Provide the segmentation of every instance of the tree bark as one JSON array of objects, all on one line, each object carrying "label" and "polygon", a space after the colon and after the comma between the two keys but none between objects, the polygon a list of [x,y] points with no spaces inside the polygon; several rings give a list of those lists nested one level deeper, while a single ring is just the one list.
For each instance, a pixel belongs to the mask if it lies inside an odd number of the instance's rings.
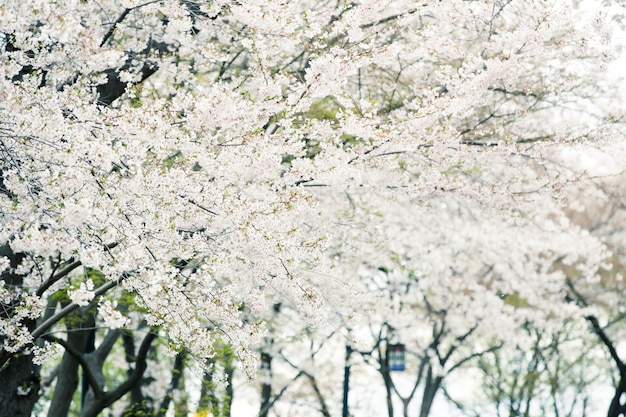
[{"label": "tree bark", "polygon": [[22,354],[11,359],[0,371],[0,405],[0,417],[30,417],[34,407],[39,397],[40,381],[40,367],[34,364],[32,355]]},{"label": "tree bark", "polygon": [[[176,355],[175,360],[173,365],[172,374],[171,380],[168,388],[166,394],[160,404],[156,416],[159,417],[165,417],[165,416],[174,397],[174,391],[178,389],[182,379],[185,363],[185,353],[183,352]],[[202,394],[199,408],[202,409]]]},{"label": "tree bark", "polygon": [[[72,353],[65,351],[62,358],[52,399],[48,413],[48,417],[64,417],[68,415],[73,399],[74,394],[79,384],[79,361]],[[67,338],[67,343],[80,351],[84,349],[88,335],[88,331],[69,331]]]},{"label": "tree bark", "polygon": [[343,398],[342,417],[349,417],[349,404],[348,400],[349,392],[350,367],[350,359],[352,352],[352,347],[348,344],[346,344],[345,364],[344,369],[343,392]]},{"label": "tree bark", "polygon": [[388,417],[394,417],[394,409],[392,400],[393,392],[393,382],[391,378],[390,370],[388,364],[388,356],[386,351],[384,351],[379,347],[380,372],[383,378],[385,386],[387,409]]},{"label": "tree bark", "polygon": [[[147,367],[146,361],[148,353],[153,341],[157,338],[157,333],[150,331],[144,338],[136,354],[135,367],[131,372],[127,380],[112,391],[104,391],[102,386],[98,387],[99,392],[95,392],[91,389],[86,398],[85,403],[80,415],[82,417],[97,417],[103,410],[111,405],[133,389],[136,385],[140,383]],[[103,362],[99,361],[100,365]]]},{"label": "tree bark", "polygon": [[444,377],[438,376],[434,376],[431,368],[429,367],[425,384],[422,402],[419,417],[428,417],[430,413],[434,399],[440,387]]},{"label": "tree bark", "polygon": [[626,365],[620,358],[614,343],[609,338],[595,316],[587,316],[586,319],[591,325],[593,330],[607,348],[617,367],[619,374],[619,383],[615,388],[615,392],[610,404],[608,412],[608,417],[626,417],[626,406],[624,398],[626,395]]},{"label": "tree bark", "polygon": [[[271,385],[271,381],[263,382],[261,392],[261,404],[260,408],[259,417],[267,417],[269,411],[271,399],[272,392]],[[272,356],[265,352],[261,352],[261,368],[267,371],[267,377],[271,379],[271,366]]]},{"label": "tree bark", "polygon": [[[10,353],[3,349],[0,352],[0,417],[23,417],[30,416],[39,396],[40,382],[40,367],[33,363],[33,355],[25,352]],[[0,247],[0,257],[5,256],[10,260],[10,268],[3,272],[0,279],[6,286],[20,288],[23,283],[23,276],[13,272],[20,264],[25,256],[23,253],[14,253],[8,243],[3,243]],[[14,308],[19,302],[19,297],[15,296],[9,303],[3,304],[0,313],[0,319],[9,319],[13,314]],[[31,331],[35,326],[34,320],[22,323]],[[0,345],[4,339],[0,334]],[[4,186],[0,179],[0,185],[3,190]]]}]

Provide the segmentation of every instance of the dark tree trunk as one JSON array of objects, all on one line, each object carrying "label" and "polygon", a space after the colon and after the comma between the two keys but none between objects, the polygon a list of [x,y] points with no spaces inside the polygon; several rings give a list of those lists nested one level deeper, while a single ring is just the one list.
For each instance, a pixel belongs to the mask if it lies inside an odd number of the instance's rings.
[{"label": "dark tree trunk", "polygon": [[30,417],[34,407],[39,397],[40,381],[40,374],[39,366],[34,364],[32,355],[20,355],[11,359],[0,372],[0,417]]},{"label": "dark tree trunk", "polygon": [[[68,414],[73,401],[74,394],[78,387],[79,381],[79,368],[80,364],[75,352],[83,353],[90,348],[88,342],[94,330],[95,320],[93,312],[85,311],[71,318],[81,321],[67,326],[67,337],[66,342],[68,346],[72,348],[73,352],[66,351],[64,354],[58,369],[57,381],[48,413],[48,417],[66,417]],[[81,398],[81,403],[84,398],[84,393]]]},{"label": "dark tree trunk", "polygon": [[[66,351],[62,358],[59,368],[56,385],[48,413],[48,417],[64,417],[68,415],[73,399],[74,395],[79,383],[79,360],[71,353]],[[80,352],[84,350],[88,338],[89,332],[71,328],[68,329],[67,344],[73,347]]]},{"label": "dark tree trunk", "polygon": [[615,393],[610,405],[608,413],[608,417],[622,417],[626,416],[626,404],[624,403],[626,392],[626,375],[621,375],[619,383],[615,390]]},{"label": "dark tree trunk", "polygon": [[[185,353],[179,353],[175,358],[172,371],[172,377],[166,393],[158,408],[156,417],[165,417],[170,405],[174,398],[174,391],[178,389],[182,380],[185,363]],[[202,394],[201,396],[199,409],[203,409],[202,402]],[[204,384],[202,388],[204,390]]]},{"label": "dark tree trunk", "polygon": [[[39,397],[40,381],[40,368],[33,363],[33,356],[24,352],[11,353],[3,350],[0,368],[0,417],[15,417],[30,416],[35,404]],[[23,276],[14,273],[14,268],[18,267],[26,255],[19,253],[14,253],[7,242],[0,245],[0,256],[6,256],[10,262],[10,268],[3,272],[0,278],[4,285],[8,287],[21,288],[23,281]],[[13,314],[13,308],[21,302],[17,296],[6,304],[2,304],[0,312],[0,319],[9,319]],[[35,326],[35,322],[23,322],[30,332]],[[4,190],[4,186],[0,179],[0,188]],[[0,345],[4,341],[0,334]]]},{"label": "dark tree trunk", "polygon": [[348,402],[349,392],[350,367],[350,360],[352,352],[352,348],[350,345],[346,344],[345,364],[344,369],[343,392],[343,398],[342,417],[349,417],[349,400]]},{"label": "dark tree trunk", "polygon": [[383,378],[385,386],[387,409],[388,417],[394,417],[394,409],[392,399],[393,393],[392,389],[393,383],[390,372],[388,361],[388,356],[387,352],[382,350],[379,345],[379,350],[380,370],[379,370]]},{"label": "dark tree trunk", "polygon": [[426,384],[424,390],[422,402],[420,412],[420,417],[428,417],[430,413],[435,397],[440,387],[444,377],[438,376],[434,376],[431,368],[429,367],[427,375]]},{"label": "dark tree trunk", "polygon": [[[607,415],[609,417],[626,417],[626,365],[621,359],[617,352],[616,346],[609,338],[595,316],[587,316],[586,319],[591,325],[594,332],[597,335],[608,350],[616,365],[619,375],[619,383],[615,388],[615,392],[609,407]],[[582,297],[576,293],[576,294],[581,301]]]},{"label": "dark tree trunk", "polygon": [[99,358],[92,366],[92,373],[98,376],[94,379],[99,379],[95,393],[92,386],[85,399],[85,403],[80,414],[81,417],[97,417],[104,410],[129,392],[138,385],[140,385],[147,367],[146,359],[153,342],[158,337],[155,332],[150,331],[144,338],[135,356],[134,367],[130,372],[128,379],[116,388],[110,391],[104,391],[104,381],[101,368],[106,357]]},{"label": "dark tree trunk", "polygon": [[72,403],[74,394],[78,386],[79,380],[78,370],[79,364],[78,360],[68,352],[65,352],[59,366],[59,370],[53,396],[48,413],[48,417],[62,417],[67,416]]},{"label": "dark tree trunk", "polygon": [[[124,411],[123,416],[129,416],[152,415],[152,405],[148,398],[145,397],[142,390],[143,378],[139,383],[134,385],[130,391],[130,398],[128,406]],[[133,335],[129,333],[124,333],[122,337],[125,351],[125,356],[128,367],[127,373],[129,379],[132,377],[132,366],[136,359],[136,349]]]},{"label": "dark tree trunk", "polygon": [[[260,408],[259,417],[267,417],[269,410],[271,406],[271,400],[272,392],[271,381],[266,381],[262,384],[261,395],[261,404]],[[261,368],[267,372],[267,378],[271,378],[271,365],[272,357],[267,353],[263,352],[261,355]]]},{"label": "dark tree trunk", "polygon": [[[84,353],[90,353],[95,351],[95,338],[96,334],[95,323],[94,321],[94,326],[90,330],[85,344]],[[87,378],[86,373],[83,369],[82,381],[81,394],[81,406],[83,405],[87,393],[89,389],[89,384]]]}]

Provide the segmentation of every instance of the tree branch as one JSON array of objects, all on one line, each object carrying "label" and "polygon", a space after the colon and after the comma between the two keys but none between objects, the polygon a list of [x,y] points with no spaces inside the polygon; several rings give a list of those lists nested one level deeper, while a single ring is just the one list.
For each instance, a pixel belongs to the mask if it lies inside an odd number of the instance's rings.
[{"label": "tree branch", "polygon": [[132,389],[138,382],[143,375],[147,367],[146,358],[152,343],[157,337],[157,332],[150,331],[143,340],[137,353],[136,357],[135,368],[127,380],[111,392],[105,394],[100,399],[96,399],[91,408],[84,413],[81,413],[82,417],[97,417],[101,411],[112,404]]},{"label": "tree branch", "polygon": [[[41,337],[46,331],[68,314],[80,307],[80,305],[76,303],[71,303],[65,307],[58,313],[46,320],[35,329],[30,335],[35,339]],[[110,289],[116,286],[129,275],[123,275],[117,280],[113,280],[109,281],[97,288],[94,292],[94,299],[106,293]],[[0,366],[4,364],[1,362]]]},{"label": "tree branch", "polygon": [[49,277],[38,289],[36,293],[37,297],[41,297],[47,289],[48,289],[55,283],[66,276],[81,265],[82,265],[81,261],[70,261],[72,263],[69,264],[62,270],[56,274]]},{"label": "tree branch", "polygon": [[104,394],[102,389],[97,382],[97,380],[91,368],[83,355],[83,353],[70,344],[65,341],[64,339],[58,338],[50,334],[41,336],[43,339],[53,343],[57,343],[61,346],[79,362],[88,380],[90,386],[93,391],[96,398],[101,398]]},{"label": "tree branch", "polygon": [[102,40],[99,46],[99,47],[103,47],[112,36],[118,24],[122,22],[130,12],[133,9],[129,8],[126,8],[112,25],[109,30],[105,35]]}]

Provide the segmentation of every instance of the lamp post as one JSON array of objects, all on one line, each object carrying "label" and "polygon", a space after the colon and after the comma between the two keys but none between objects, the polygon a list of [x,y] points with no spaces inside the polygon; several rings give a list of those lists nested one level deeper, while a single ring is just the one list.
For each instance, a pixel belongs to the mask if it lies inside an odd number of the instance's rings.
[{"label": "lamp post", "polygon": [[405,344],[395,343],[397,344],[388,344],[387,349],[387,354],[388,366],[390,371],[405,371]]}]

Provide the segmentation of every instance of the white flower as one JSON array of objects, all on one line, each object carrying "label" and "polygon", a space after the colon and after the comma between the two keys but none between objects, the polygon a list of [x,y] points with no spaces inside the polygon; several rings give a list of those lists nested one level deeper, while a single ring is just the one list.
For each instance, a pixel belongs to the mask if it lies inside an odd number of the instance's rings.
[{"label": "white flower", "polygon": [[60,345],[51,343],[45,341],[42,347],[35,346],[33,350],[34,355],[33,362],[38,365],[42,365],[47,362],[53,361],[57,359],[61,356],[64,351]]},{"label": "white flower", "polygon": [[130,319],[122,315],[120,311],[116,310],[117,303],[116,301],[112,302],[109,300],[105,300],[99,307],[99,312],[103,319],[107,327],[115,329],[120,328],[125,326],[129,323]]},{"label": "white flower", "polygon": [[10,267],[10,260],[5,256],[1,257],[0,258],[0,273],[2,273]]},{"label": "white flower", "polygon": [[81,306],[86,306],[94,298],[94,294],[93,290],[94,286],[92,279],[89,279],[85,282],[80,284],[80,288],[73,290],[69,290],[68,293],[69,296],[73,302]]}]

